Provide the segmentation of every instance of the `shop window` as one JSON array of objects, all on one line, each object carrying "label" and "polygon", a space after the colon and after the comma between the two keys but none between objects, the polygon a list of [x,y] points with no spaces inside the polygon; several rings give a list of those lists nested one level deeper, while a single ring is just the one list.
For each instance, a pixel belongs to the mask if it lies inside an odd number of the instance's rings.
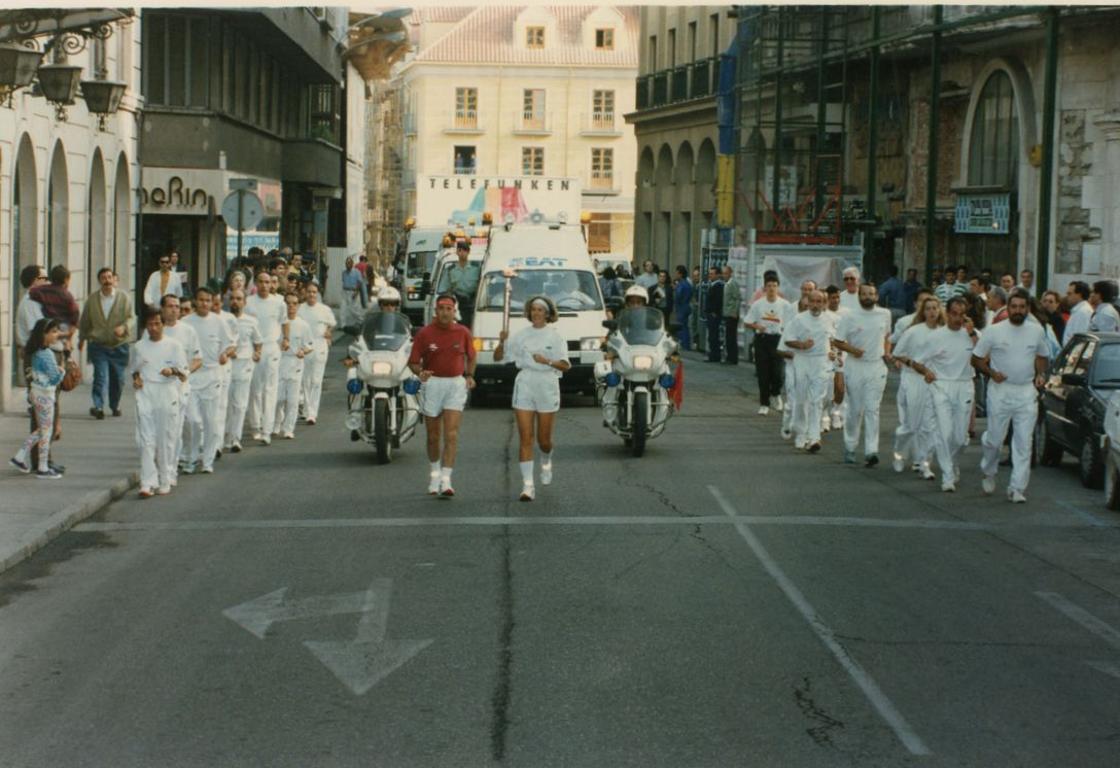
[{"label": "shop window", "polygon": [[970,186],[995,186],[1014,189],[1017,183],[1017,172],[1019,148],[1019,133],[1018,118],[1012,83],[1006,72],[996,71],[988,79],[984,85],[975,109],[970,137],[968,182]]},{"label": "shop window", "polygon": [[476,147],[472,146],[454,146],[454,173],[460,175],[472,175],[476,173],[477,162],[476,153]]},{"label": "shop window", "polygon": [[182,106],[209,107],[209,86],[210,36],[209,21],[204,18],[175,14],[147,13],[143,17],[145,92],[146,103],[155,106]]}]

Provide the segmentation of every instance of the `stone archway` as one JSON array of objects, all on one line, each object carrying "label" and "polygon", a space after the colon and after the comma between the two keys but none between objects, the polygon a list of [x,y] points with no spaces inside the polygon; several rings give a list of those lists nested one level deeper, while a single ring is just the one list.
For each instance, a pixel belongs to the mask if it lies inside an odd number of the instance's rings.
[{"label": "stone archway", "polygon": [[47,211],[47,245],[45,253],[48,267],[58,264],[69,266],[68,252],[69,242],[69,216],[70,212],[69,191],[69,175],[67,169],[65,153],[60,139],[55,145],[51,158],[48,180]]},{"label": "stone archway", "polygon": [[85,269],[86,295],[90,295],[98,289],[97,272],[103,267],[112,266],[107,247],[107,200],[104,161],[99,147],[93,155],[89,180],[87,222],[87,235]]},{"label": "stone archway", "polygon": [[130,177],[127,158],[123,151],[117,159],[113,193],[112,226],[112,258],[111,265],[119,276],[119,287],[127,292],[132,282],[130,238],[131,214],[131,192]]},{"label": "stone archway", "polygon": [[[20,274],[24,268],[38,262],[38,179],[33,146],[29,135],[24,134],[20,140],[14,162],[11,212],[12,262],[10,273],[12,287],[11,304],[13,321],[23,290],[20,280]],[[11,366],[13,382],[18,386],[23,380],[17,346],[13,342]]]}]

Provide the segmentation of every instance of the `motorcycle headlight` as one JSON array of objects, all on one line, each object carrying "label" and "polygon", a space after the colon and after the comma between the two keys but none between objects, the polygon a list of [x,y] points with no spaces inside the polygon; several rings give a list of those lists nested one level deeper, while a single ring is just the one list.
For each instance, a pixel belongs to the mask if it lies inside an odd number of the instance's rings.
[{"label": "motorcycle headlight", "polygon": [[362,390],[363,386],[363,382],[359,379],[357,377],[348,379],[346,386],[348,392],[352,395],[358,395]]},{"label": "motorcycle headlight", "polygon": [[384,361],[374,361],[371,365],[371,373],[376,376],[387,376],[391,375],[393,366],[390,362]]},{"label": "motorcycle headlight", "polygon": [[580,341],[580,347],[581,351],[595,351],[600,348],[601,340],[599,337],[583,337]]},{"label": "motorcycle headlight", "polygon": [[648,355],[638,355],[633,358],[633,366],[635,370],[642,371],[646,371],[652,368],[653,362],[652,356]]}]

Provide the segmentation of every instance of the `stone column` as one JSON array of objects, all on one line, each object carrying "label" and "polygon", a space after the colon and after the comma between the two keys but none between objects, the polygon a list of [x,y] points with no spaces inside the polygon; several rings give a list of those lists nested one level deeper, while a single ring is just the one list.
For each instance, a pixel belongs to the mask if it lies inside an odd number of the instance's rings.
[{"label": "stone column", "polygon": [[1094,123],[1105,139],[1104,160],[1101,176],[1102,203],[1101,276],[1114,279],[1120,277],[1120,197],[1110,194],[1120,186],[1120,109],[1114,108],[1097,118]]}]

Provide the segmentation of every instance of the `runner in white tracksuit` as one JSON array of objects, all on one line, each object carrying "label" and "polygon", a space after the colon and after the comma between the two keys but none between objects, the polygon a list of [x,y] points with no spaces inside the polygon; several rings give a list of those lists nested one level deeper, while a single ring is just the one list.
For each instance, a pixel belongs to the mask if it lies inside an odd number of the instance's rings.
[{"label": "runner in white tracksuit", "polygon": [[[919,317],[918,309],[913,313],[899,318],[895,323],[890,339],[892,350],[897,346],[903,333],[907,330],[916,322],[920,324],[922,321]],[[911,468],[916,472],[922,473],[923,463],[927,465],[932,455],[933,444],[929,444],[927,452],[920,457],[913,458]],[[926,299],[934,296],[933,292],[925,288],[921,288],[915,295],[915,307],[920,308]],[[901,398],[896,401],[899,423],[902,424],[906,417],[903,412],[904,402]]]},{"label": "runner in white tracksuit", "polygon": [[306,360],[314,351],[314,340],[311,328],[298,314],[300,304],[297,294],[288,294],[285,298],[289,328],[289,347],[282,353],[279,371],[279,383],[275,424],[276,431],[286,439],[293,439],[297,417]]},{"label": "runner in white tracksuit", "polygon": [[[226,447],[224,438],[229,409],[229,392],[232,380],[233,368],[233,359],[231,355],[228,364],[221,366],[221,389],[219,411],[221,417],[222,431],[222,449]],[[211,312],[225,323],[229,337],[236,344],[238,337],[238,329],[237,318],[227,311],[223,311],[221,294],[215,293],[212,299]]]},{"label": "runner in white tracksuit", "polygon": [[337,324],[334,314],[330,307],[320,301],[319,286],[313,282],[307,286],[306,301],[299,309],[299,315],[311,328],[315,347],[313,353],[305,359],[302,387],[305,408],[306,424],[311,425],[316,423],[320,405],[323,380],[328,359],[333,330]]},{"label": "runner in white tracksuit", "polygon": [[959,481],[959,457],[968,441],[968,432],[974,397],[972,355],[979,336],[967,315],[967,301],[961,297],[952,297],[946,306],[946,325],[933,332],[923,351],[912,359],[912,365],[930,387],[933,408],[938,428],[935,446],[937,458],[942,474],[941,491],[954,492]]},{"label": "runner in white tracksuit", "polygon": [[1028,296],[1015,292],[1008,301],[1008,319],[987,328],[977,344],[972,357],[973,367],[990,377],[988,391],[987,428],[982,437],[983,457],[981,464],[984,492],[989,494],[995,491],[1000,451],[1010,424],[1014,424],[1012,439],[1012,470],[1008,488],[1008,499],[1016,504],[1025,502],[1025,490],[1029,481],[1031,444],[1037,419],[1037,388],[1044,384],[1049,357],[1049,349],[1042,325],[1027,322]]},{"label": "runner in white tracksuit", "polygon": [[272,293],[272,276],[262,272],[256,278],[257,294],[247,299],[245,312],[256,317],[262,339],[261,357],[253,372],[247,417],[255,440],[259,440],[263,445],[269,445],[273,433],[279,382],[279,369],[281,353],[287,349],[289,326],[286,309],[282,298]]},{"label": "runner in white tracksuit", "polygon": [[821,416],[830,373],[830,362],[829,358],[832,324],[824,314],[825,296],[820,290],[809,293],[809,310],[796,315],[784,329],[782,340],[785,346],[793,351],[793,367],[795,371],[795,409],[792,426],[795,437],[795,447],[814,453],[820,451],[821,425]]},{"label": "runner in white tracksuit", "polygon": [[[842,429],[847,404],[844,394],[843,370],[844,358],[843,353],[834,349],[831,355],[831,370],[827,395],[822,418],[822,430]],[[841,306],[841,292],[834,286],[829,286],[826,292],[827,307],[825,313],[832,326],[833,339],[841,317],[848,311]]]},{"label": "runner in white tracksuit", "polygon": [[930,295],[918,304],[920,321],[913,322],[898,337],[897,343],[892,344],[892,354],[902,367],[897,396],[899,415],[899,424],[895,431],[892,462],[895,472],[903,472],[907,458],[919,464],[919,470],[924,480],[936,477],[929,466],[928,459],[936,443],[936,418],[932,410],[931,390],[923,377],[908,363],[924,354],[930,337],[943,323],[940,300]]},{"label": "runner in white tracksuit", "polygon": [[144,312],[146,335],[131,346],[129,368],[135,392],[137,418],[136,423],[136,437],[140,458],[140,496],[145,499],[156,493],[163,495],[170,493],[171,485],[175,478],[176,455],[180,431],[180,393],[182,385],[186,380],[188,363],[185,351],[179,342],[163,335],[163,322],[159,311],[149,307]]},{"label": "runner in white tracksuit", "polygon": [[235,453],[242,451],[241,441],[245,418],[249,400],[252,377],[254,369],[261,356],[262,344],[258,321],[255,317],[244,312],[246,297],[243,289],[238,288],[231,291],[229,299],[230,305],[230,315],[236,319],[237,339],[234,357],[230,365],[231,373],[229,404],[225,428],[225,447]]},{"label": "runner in white tracksuit", "polygon": [[203,365],[191,377],[191,400],[188,408],[186,438],[186,462],[189,467],[199,462],[202,473],[212,473],[216,456],[223,443],[225,414],[220,410],[223,370],[228,364],[229,356],[235,349],[235,338],[230,335],[226,322],[210,312],[213,295],[204,285],[195,292],[195,312],[180,322],[193,328],[197,336]]},{"label": "runner in white tracksuit", "polygon": [[[794,350],[785,344],[784,334],[779,340],[776,353],[785,360],[783,380],[783,393],[782,416],[780,431],[781,437],[788,440],[793,438],[794,416],[798,407],[797,396],[798,390],[797,386],[798,372],[793,364],[794,356]],[[800,314],[807,311],[807,298],[803,297],[796,306],[791,304],[791,308],[786,317],[786,323],[791,323]]]},{"label": "runner in white tracksuit", "polygon": [[853,464],[862,426],[864,434],[864,457],[868,468],[879,464],[879,412],[887,377],[886,359],[890,353],[889,335],[891,327],[891,316],[889,310],[877,306],[878,292],[874,285],[864,284],[859,287],[860,308],[842,315],[833,345],[847,354],[844,365],[845,397],[849,401],[847,417],[844,424],[845,462]]},{"label": "runner in white tracksuit", "polygon": [[180,387],[178,433],[179,437],[176,442],[175,465],[171,479],[171,486],[176,485],[179,469],[186,455],[184,440],[184,424],[187,417],[191,393],[190,377],[202,364],[198,338],[192,327],[180,322],[180,298],[171,295],[167,295],[162,298],[161,311],[164,338],[174,338],[182,345],[188,360],[187,377]]}]

